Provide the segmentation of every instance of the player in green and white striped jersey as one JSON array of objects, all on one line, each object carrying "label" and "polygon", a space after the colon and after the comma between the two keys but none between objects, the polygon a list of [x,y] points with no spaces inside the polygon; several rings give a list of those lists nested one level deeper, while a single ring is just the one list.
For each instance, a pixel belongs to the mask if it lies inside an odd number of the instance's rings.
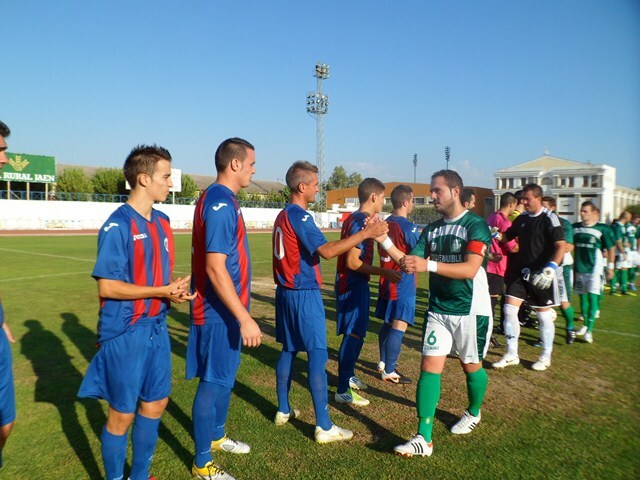
[{"label": "player in green and white striped jersey", "polygon": [[635,281],[638,275],[638,268],[637,264],[639,259],[638,250],[638,238],[640,235],[640,230],[637,228],[639,219],[639,215],[634,215],[631,221],[626,224],[626,238],[629,246],[627,252],[627,261],[629,262],[628,279],[628,291],[636,291]]},{"label": "player in green and white striped jersey", "polygon": [[[635,293],[627,291],[628,275],[628,269],[630,265],[627,259],[628,248],[626,230],[626,225],[631,219],[631,213],[625,210],[620,215],[611,225],[616,243],[616,250],[615,273],[610,282],[611,294],[615,296],[626,295],[635,296]],[[615,288],[619,288],[619,293]]]}]

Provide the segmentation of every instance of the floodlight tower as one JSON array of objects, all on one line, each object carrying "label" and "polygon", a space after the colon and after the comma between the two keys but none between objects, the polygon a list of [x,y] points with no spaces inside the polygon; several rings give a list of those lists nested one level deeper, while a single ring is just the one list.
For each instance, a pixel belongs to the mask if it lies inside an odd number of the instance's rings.
[{"label": "floodlight tower", "polygon": [[450,151],[450,147],[448,146],[445,147],[445,153],[446,167],[447,171],[449,169]]},{"label": "floodlight tower", "polygon": [[325,195],[324,176],[325,172],[324,163],[324,137],[323,116],[328,113],[329,96],[322,93],[322,81],[330,77],[329,72],[329,65],[319,62],[315,66],[313,76],[317,78],[317,90],[307,94],[306,103],[306,111],[316,119],[316,164],[318,168],[319,188],[319,203],[320,209],[324,209],[326,199]]},{"label": "floodlight tower", "polygon": [[416,177],[417,159],[417,154],[414,154],[413,157],[414,175],[414,185],[416,182]]}]

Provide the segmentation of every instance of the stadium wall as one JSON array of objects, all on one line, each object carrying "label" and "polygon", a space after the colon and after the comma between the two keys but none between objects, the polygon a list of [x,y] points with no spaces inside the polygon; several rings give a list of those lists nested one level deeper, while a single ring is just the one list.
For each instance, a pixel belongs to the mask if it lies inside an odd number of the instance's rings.
[{"label": "stadium wall", "polygon": [[[0,200],[0,230],[98,230],[109,216],[122,203],[84,202],[71,202],[24,200]],[[156,208],[170,216],[172,228],[177,229],[192,229],[193,217],[195,206],[189,205],[156,204]],[[280,209],[262,208],[243,208],[242,212],[248,229],[271,229]],[[316,223],[322,228],[337,227],[339,214],[326,213],[314,213]]]}]

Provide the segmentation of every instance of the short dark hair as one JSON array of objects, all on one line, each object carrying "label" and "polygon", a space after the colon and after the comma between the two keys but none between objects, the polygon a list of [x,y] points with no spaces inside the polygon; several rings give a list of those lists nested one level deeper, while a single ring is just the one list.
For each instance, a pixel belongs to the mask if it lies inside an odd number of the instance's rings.
[{"label": "short dark hair", "polygon": [[234,157],[242,162],[246,159],[247,153],[247,149],[255,150],[254,146],[246,140],[236,137],[235,137],[224,140],[218,147],[215,153],[215,163],[217,172],[223,172],[230,164]]},{"label": "short dark hair", "polygon": [[465,203],[471,202],[471,198],[476,195],[475,194],[474,190],[469,188],[464,188],[462,191],[460,198],[461,202],[464,206]]},{"label": "short dark hair", "polygon": [[173,161],[168,149],[155,145],[139,145],[133,148],[127,157],[124,164],[123,170],[125,178],[133,190],[136,186],[138,175],[142,174],[153,175],[158,161],[162,160]]},{"label": "short dark hair", "polygon": [[431,175],[431,181],[437,177],[443,177],[445,180],[445,182],[450,189],[457,187],[460,189],[461,195],[464,188],[462,179],[456,171],[445,169],[436,172]]},{"label": "short dark hair", "polygon": [[554,197],[548,196],[543,196],[542,199],[542,201],[548,203],[550,207],[554,207],[555,208],[557,204],[556,205],[556,200]]},{"label": "short dark hair", "polygon": [[531,193],[535,196],[533,197],[539,198],[543,196],[543,192],[541,187],[538,185],[534,183],[529,183],[524,186],[522,190],[523,191],[523,195],[528,192],[533,192]]},{"label": "short dark hair", "polygon": [[581,209],[585,207],[591,207],[592,210],[596,211],[597,209],[596,205],[591,201],[589,199],[588,201],[584,201],[581,205]]},{"label": "short dark hair", "polygon": [[517,199],[514,194],[510,193],[511,192],[506,192],[501,196],[500,201],[500,208],[505,208],[512,204],[516,203],[517,205]]},{"label": "short dark hair", "polygon": [[311,174],[317,174],[319,170],[317,166],[307,161],[296,161],[288,170],[286,174],[286,184],[292,192],[296,192],[301,183],[309,183],[311,180]]},{"label": "short dark hair", "polygon": [[4,122],[0,121],[0,136],[4,138],[9,137],[11,132],[9,128]]},{"label": "short dark hair", "polygon": [[373,193],[378,194],[383,193],[385,189],[385,185],[379,180],[375,178],[367,177],[359,184],[358,189],[358,196],[360,204],[362,204],[366,202]]},{"label": "short dark hair", "polygon": [[391,202],[394,209],[402,207],[403,203],[411,198],[412,190],[411,186],[406,185],[402,184],[396,186],[392,191],[390,195]]},{"label": "short dark hair", "polygon": [[513,195],[515,196],[517,203],[517,204],[521,204],[524,196],[524,194],[523,190],[516,190]]}]

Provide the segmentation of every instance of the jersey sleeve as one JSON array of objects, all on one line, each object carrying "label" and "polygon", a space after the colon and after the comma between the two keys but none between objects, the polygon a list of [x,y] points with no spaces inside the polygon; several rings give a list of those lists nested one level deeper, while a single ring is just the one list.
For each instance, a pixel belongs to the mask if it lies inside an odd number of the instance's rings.
[{"label": "jersey sleeve", "polygon": [[473,229],[470,229],[468,241],[466,249],[467,253],[471,253],[479,255],[483,257],[486,255],[489,246],[491,242],[491,236],[488,224],[483,219],[479,218],[474,222]]},{"label": "jersey sleeve", "polygon": [[234,207],[233,202],[218,202],[217,204],[205,206],[204,217],[206,229],[205,249],[207,253],[218,253],[230,255],[237,241],[235,235],[238,219],[238,215]]},{"label": "jersey sleeve", "polygon": [[515,239],[518,235],[518,229],[520,228],[520,224],[524,221],[524,217],[522,215],[518,215],[512,222],[510,226],[503,232],[504,236],[507,240],[511,240]]},{"label": "jersey sleeve", "polygon": [[113,219],[115,222],[110,218],[105,225],[99,232],[98,241],[97,257],[92,276],[97,279],[105,279],[125,281],[129,281],[128,274],[129,274],[128,235],[129,230],[128,223],[120,219]]},{"label": "jersey sleeve", "polygon": [[564,241],[566,240],[565,235],[565,230],[563,225],[559,218],[552,212],[547,218],[547,233],[553,242]]},{"label": "jersey sleeve", "polygon": [[572,244],[574,243],[573,232],[573,227],[571,223],[565,220],[561,223],[563,223],[564,233],[566,242]]},{"label": "jersey sleeve", "polygon": [[299,211],[293,211],[289,213],[289,218],[291,225],[303,246],[306,248],[311,255],[315,254],[318,248],[328,242],[327,240],[315,223],[313,216],[302,209]]},{"label": "jersey sleeve", "polygon": [[[354,218],[349,227],[350,227],[348,235],[349,237],[358,233],[365,227],[365,216],[359,217]],[[361,242],[354,246],[360,250],[364,250],[364,244],[365,243]]]}]

